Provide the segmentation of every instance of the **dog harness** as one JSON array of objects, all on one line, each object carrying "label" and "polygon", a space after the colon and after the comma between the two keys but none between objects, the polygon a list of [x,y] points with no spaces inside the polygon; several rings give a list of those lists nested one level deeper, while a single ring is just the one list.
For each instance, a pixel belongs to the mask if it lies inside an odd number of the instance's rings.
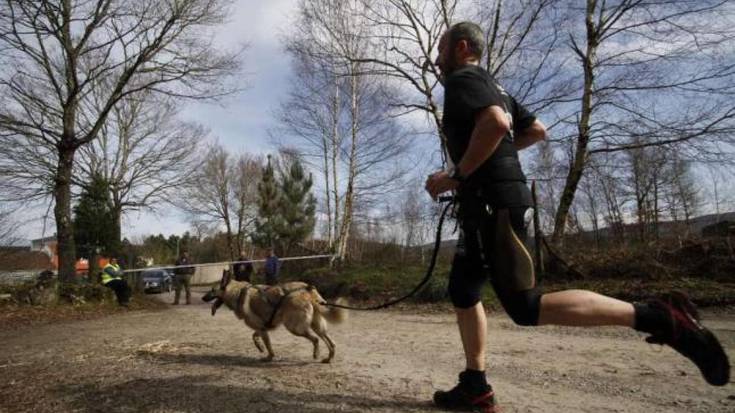
[{"label": "dog harness", "polygon": [[295,292],[304,291],[310,291],[315,287],[309,285],[291,290],[287,290],[282,287],[272,287],[274,286],[264,287],[250,285],[249,287],[242,289],[238,298],[238,304],[237,308],[240,309],[243,307],[247,291],[251,288],[255,289],[263,294],[265,294],[269,289],[278,288],[284,292],[275,303],[270,301],[268,295],[265,295],[267,301],[273,306],[273,310],[267,322],[263,328],[270,329],[274,327],[273,322],[278,311],[287,297]]}]

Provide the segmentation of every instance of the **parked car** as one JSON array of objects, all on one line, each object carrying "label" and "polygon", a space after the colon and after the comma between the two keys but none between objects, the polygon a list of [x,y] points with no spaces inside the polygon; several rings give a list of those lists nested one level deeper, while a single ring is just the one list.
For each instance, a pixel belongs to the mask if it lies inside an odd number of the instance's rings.
[{"label": "parked car", "polygon": [[141,275],[144,291],[147,293],[154,293],[171,292],[173,289],[173,279],[171,274],[168,270],[151,270],[143,271]]}]

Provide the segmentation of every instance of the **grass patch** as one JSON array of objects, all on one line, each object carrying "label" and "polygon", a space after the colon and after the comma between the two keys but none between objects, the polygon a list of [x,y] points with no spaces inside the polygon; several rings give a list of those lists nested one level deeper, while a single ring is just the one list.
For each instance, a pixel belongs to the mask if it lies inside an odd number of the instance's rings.
[{"label": "grass patch", "polygon": [[542,289],[549,292],[567,289],[584,289],[589,290],[630,302],[646,300],[656,295],[676,290],[682,291],[688,294],[692,300],[700,307],[735,306],[735,283],[726,283],[700,278],[681,277],[661,280],[599,279],[552,283],[542,285]]},{"label": "grass patch", "polygon": [[[418,265],[351,265],[340,269],[320,268],[309,270],[298,276],[293,276],[289,280],[300,280],[315,285],[325,298],[343,296],[366,305],[378,304],[410,292],[421,280],[425,274],[426,267]],[[726,283],[704,278],[673,277],[665,279],[616,279],[608,278],[546,282],[541,283],[542,291],[549,292],[571,289],[586,289],[627,301],[641,301],[656,295],[674,290],[680,290],[688,293],[696,304],[703,307],[735,305],[735,283]],[[439,262],[429,283],[407,302],[414,303],[450,303],[446,292],[450,266],[448,262]],[[485,306],[492,309],[501,309],[500,303],[488,281],[483,290],[482,295]]]},{"label": "grass patch", "polygon": [[113,300],[106,300],[73,304],[62,300],[58,304],[48,305],[29,305],[10,303],[0,306],[0,329],[17,329],[25,327],[61,322],[101,318],[106,316],[133,311],[154,310],[163,310],[169,307],[163,302],[153,297],[142,294],[134,294],[132,298],[128,309],[121,307]]}]

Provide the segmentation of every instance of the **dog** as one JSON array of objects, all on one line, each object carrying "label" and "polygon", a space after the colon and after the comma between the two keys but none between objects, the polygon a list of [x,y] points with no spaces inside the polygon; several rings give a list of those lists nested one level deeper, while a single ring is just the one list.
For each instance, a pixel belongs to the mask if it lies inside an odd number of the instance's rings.
[{"label": "dog", "polygon": [[[268,332],[283,324],[291,334],[309,339],[313,346],[313,359],[319,359],[319,339],[322,339],[328,348],[329,355],[321,361],[329,364],[335,356],[335,344],[327,332],[327,322],[335,324],[346,320],[347,313],[346,309],[324,306],[326,302],[314,287],[302,282],[289,282],[273,286],[257,285],[232,279],[230,271],[225,269],[218,288],[214,288],[201,298],[206,302],[213,302],[211,311],[213,316],[221,305],[225,305],[234,312],[237,318],[243,320],[246,325],[254,330],[252,338],[257,349],[263,354],[264,350],[261,339],[268,354],[262,361],[270,361],[275,357]],[[344,299],[338,299],[336,303],[344,305]]]}]

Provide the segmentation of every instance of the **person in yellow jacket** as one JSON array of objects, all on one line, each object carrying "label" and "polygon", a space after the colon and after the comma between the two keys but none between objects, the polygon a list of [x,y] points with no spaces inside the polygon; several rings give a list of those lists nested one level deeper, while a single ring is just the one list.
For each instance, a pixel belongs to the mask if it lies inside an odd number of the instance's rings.
[{"label": "person in yellow jacket", "polygon": [[126,281],[122,278],[123,274],[117,259],[113,257],[107,265],[103,269],[101,279],[102,284],[110,288],[115,292],[119,305],[127,307],[129,303],[131,290]]}]

